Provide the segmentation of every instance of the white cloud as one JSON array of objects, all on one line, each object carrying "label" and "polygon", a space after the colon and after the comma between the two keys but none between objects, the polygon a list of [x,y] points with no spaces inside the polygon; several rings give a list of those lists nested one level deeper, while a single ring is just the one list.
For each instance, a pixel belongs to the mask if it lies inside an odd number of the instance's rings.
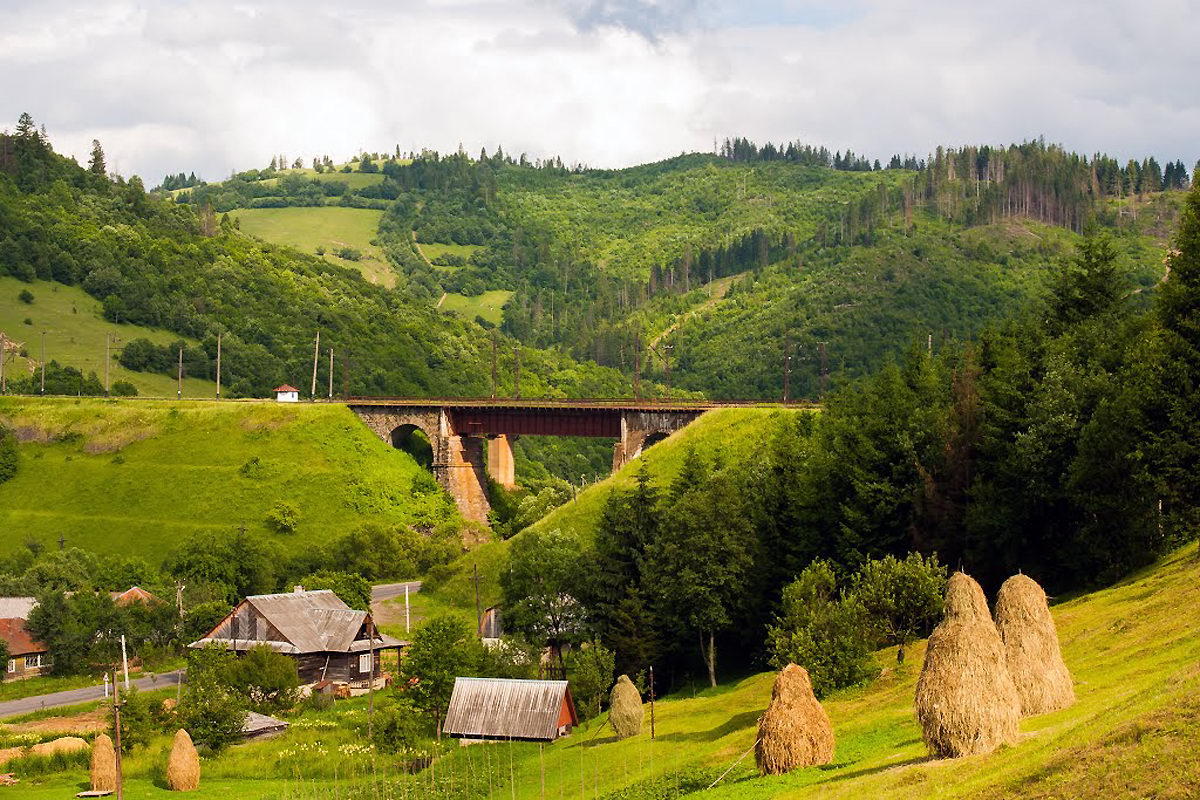
[{"label": "white cloud", "polygon": [[1002,143],[1041,135],[1087,153],[1102,149],[1122,158],[1150,154],[1193,162],[1200,154],[1200,95],[1193,84],[1200,71],[1200,16],[1183,0],[983,4],[938,0],[881,0],[836,4],[821,0],[723,4],[710,0],[430,0],[400,3],[375,0],[268,2],[261,0],[0,0],[6,25],[0,33],[0,119],[12,121],[26,109],[47,126],[58,148],[85,160],[92,137],[101,139],[112,163],[155,184],[167,172],[195,170],[211,180],[268,161],[272,155],[348,157],[359,149],[487,147],[612,167],[711,147],[713,139],[735,134],[776,141],[797,138],[886,158],[893,152],[926,153],[939,144]]}]

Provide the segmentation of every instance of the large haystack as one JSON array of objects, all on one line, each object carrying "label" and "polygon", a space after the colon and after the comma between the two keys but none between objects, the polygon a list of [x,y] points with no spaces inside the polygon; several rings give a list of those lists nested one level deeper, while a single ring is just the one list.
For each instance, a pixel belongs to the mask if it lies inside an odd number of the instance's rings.
[{"label": "large haystack", "polygon": [[997,596],[995,612],[995,621],[1004,645],[1008,668],[1020,699],[1022,715],[1029,716],[1045,713],[1072,705],[1075,700],[1072,678],[1063,660],[1055,626],[1044,591],[1036,581],[1024,575],[1015,575],[1004,582]]},{"label": "large haystack", "polygon": [[643,719],[643,709],[642,700],[639,692],[627,675],[622,674],[611,691],[609,721],[618,739],[622,739],[638,735],[641,731]]},{"label": "large haystack", "polygon": [[90,772],[91,786],[94,791],[104,791],[115,792],[117,787],[115,749],[112,739],[106,734],[101,733],[95,737],[92,747]]},{"label": "large haystack", "polygon": [[185,730],[180,729],[175,735],[167,766],[167,779],[168,787],[173,791],[190,791],[198,788],[200,779],[200,764],[198,755],[190,736]]},{"label": "large haystack", "polygon": [[830,763],[834,753],[834,737],[829,717],[814,695],[808,672],[797,664],[789,664],[780,672],[775,681],[770,704],[758,722],[758,739],[755,750],[758,769],[765,774],[783,774],[795,768]]},{"label": "large haystack", "polygon": [[930,637],[923,667],[916,689],[916,707],[925,742],[932,755],[943,757],[955,757],[991,752],[1001,745],[1016,740],[1020,715],[1020,701],[1008,670],[1002,641],[989,613],[982,589],[973,579],[962,573],[954,573],[947,585],[945,605],[946,615]]}]

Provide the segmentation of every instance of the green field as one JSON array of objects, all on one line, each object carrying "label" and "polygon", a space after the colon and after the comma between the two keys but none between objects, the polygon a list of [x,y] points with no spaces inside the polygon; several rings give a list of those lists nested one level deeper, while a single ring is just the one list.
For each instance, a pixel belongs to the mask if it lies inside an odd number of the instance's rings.
[{"label": "green field", "polygon": [[484,248],[478,245],[464,245],[448,243],[427,243],[421,242],[416,245],[426,259],[430,261],[442,255],[456,255],[468,260],[471,255]]},{"label": "green field", "polygon": [[449,293],[445,294],[439,305],[440,310],[453,313],[467,320],[473,320],[478,316],[496,326],[500,325],[503,319],[503,307],[513,295],[513,291],[499,290],[489,290],[477,296],[467,296],[456,293]]},{"label": "green field", "polygon": [[[325,259],[331,263],[359,270],[369,281],[391,287],[395,284],[395,274],[380,249],[370,243],[376,234],[383,211],[327,206],[256,209],[243,209],[232,212],[240,221],[243,231],[269,242],[291,246],[306,253],[313,254],[318,246],[325,249]],[[364,257],[356,262],[337,257],[334,253],[339,249],[347,246],[359,250]]]},{"label": "green field", "polygon": [[[117,351],[125,343],[142,336],[158,344],[174,342],[184,338],[170,332],[133,325],[119,325],[103,319],[101,303],[77,287],[46,281],[23,282],[11,277],[0,277],[0,329],[9,339],[25,345],[29,358],[17,358],[4,366],[9,375],[26,374],[35,369],[41,353],[42,332],[45,331],[46,359],[79,368],[85,374],[93,371],[103,383],[105,362],[106,336],[112,336],[112,360],[109,366],[110,381],[126,380],[134,384],[142,396],[175,397],[177,389],[176,380],[166,375],[129,371],[116,362]],[[212,397],[215,393],[215,382],[185,377],[183,388],[184,397]],[[21,303],[17,297],[25,289],[35,296],[32,304]]]},{"label": "green field", "polygon": [[[21,441],[19,474],[0,486],[0,529],[13,534],[0,537],[0,555],[20,547],[31,536],[48,543],[64,534],[69,545],[160,560],[184,534],[209,530],[231,530],[244,524],[250,532],[297,548],[323,541],[368,522],[433,524],[458,517],[451,500],[411,458],[378,439],[345,406],[226,401],[191,402],[0,398],[0,421],[14,430]],[[292,504],[299,512],[298,532],[287,538],[268,530],[264,519],[280,500]],[[257,457],[254,469],[241,469]]]}]

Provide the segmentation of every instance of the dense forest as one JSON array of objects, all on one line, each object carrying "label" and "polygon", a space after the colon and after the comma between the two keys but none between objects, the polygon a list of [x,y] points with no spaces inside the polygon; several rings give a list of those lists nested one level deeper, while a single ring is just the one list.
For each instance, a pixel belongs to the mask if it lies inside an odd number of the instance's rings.
[{"label": "dense forest", "polygon": [[[939,563],[966,570],[993,591],[1003,579],[1021,570],[1057,594],[1110,583],[1196,536],[1200,514],[1200,193],[1200,184],[1189,193],[1167,262],[1170,274],[1150,306],[1129,294],[1116,240],[1106,232],[1087,237],[1052,279],[1046,302],[1022,316],[988,326],[975,341],[930,352],[925,342],[913,341],[904,356],[832,392],[823,411],[782,417],[750,457],[733,461],[692,451],[669,484],[655,484],[644,464],[635,487],[609,494],[591,543],[572,530],[531,530],[517,538],[502,576],[507,604],[524,609],[539,597],[569,592],[575,604],[555,625],[555,639],[572,642],[596,635],[616,652],[619,669],[635,675],[654,663],[667,677],[695,671],[719,649],[735,664],[778,656],[781,643],[815,639],[822,657],[804,665],[834,686],[852,684],[864,676],[839,661],[865,633],[864,576],[887,572],[894,593],[921,586],[936,600]],[[514,580],[536,564],[548,587]],[[513,622],[534,630],[519,613]],[[913,552],[931,561],[905,559]]]}]

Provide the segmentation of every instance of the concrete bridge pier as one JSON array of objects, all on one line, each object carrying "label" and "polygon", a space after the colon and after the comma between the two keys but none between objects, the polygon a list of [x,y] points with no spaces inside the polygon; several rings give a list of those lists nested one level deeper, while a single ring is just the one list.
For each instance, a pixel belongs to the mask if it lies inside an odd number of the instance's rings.
[{"label": "concrete bridge pier", "polygon": [[512,443],[517,437],[504,434],[496,434],[488,439],[487,446],[487,471],[490,478],[507,489],[512,489],[516,487],[515,472],[515,464]]}]

